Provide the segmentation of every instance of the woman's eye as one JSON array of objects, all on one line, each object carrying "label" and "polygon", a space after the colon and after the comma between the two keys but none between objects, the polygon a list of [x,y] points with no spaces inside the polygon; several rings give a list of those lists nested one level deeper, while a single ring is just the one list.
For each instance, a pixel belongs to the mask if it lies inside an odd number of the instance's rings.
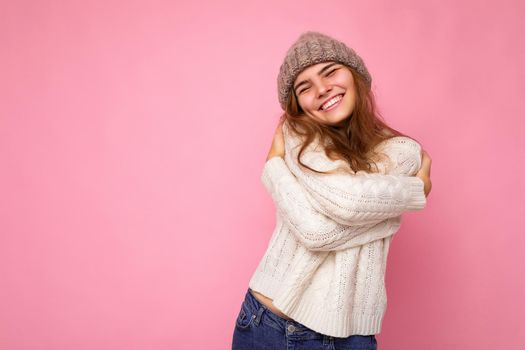
[{"label": "woman's eye", "polygon": [[308,90],[310,88],[308,87],[303,89],[298,93],[300,94]]},{"label": "woman's eye", "polygon": [[326,75],[328,76],[332,75],[337,69],[335,69],[331,71]]}]

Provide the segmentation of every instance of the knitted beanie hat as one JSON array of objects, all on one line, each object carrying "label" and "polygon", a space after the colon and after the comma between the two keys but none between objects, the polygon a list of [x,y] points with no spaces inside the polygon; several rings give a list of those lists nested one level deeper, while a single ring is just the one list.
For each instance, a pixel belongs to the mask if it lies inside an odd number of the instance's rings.
[{"label": "knitted beanie hat", "polygon": [[278,84],[278,94],[279,102],[283,110],[285,110],[287,100],[292,90],[294,81],[301,72],[309,66],[328,61],[335,61],[346,65],[355,69],[365,80],[370,88],[372,79],[361,57],[352,49],[346,46],[344,43],[319,32],[309,31],[303,33],[293,45],[288,50],[285,58],[280,68],[277,80]]}]

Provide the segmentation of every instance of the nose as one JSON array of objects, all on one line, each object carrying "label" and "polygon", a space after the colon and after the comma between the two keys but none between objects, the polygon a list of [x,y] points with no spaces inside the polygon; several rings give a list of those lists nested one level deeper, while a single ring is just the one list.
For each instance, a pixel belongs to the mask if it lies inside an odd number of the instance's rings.
[{"label": "nose", "polygon": [[324,81],[320,81],[318,87],[318,98],[322,98],[323,97],[328,93],[330,92],[332,88],[330,84],[329,83]]}]

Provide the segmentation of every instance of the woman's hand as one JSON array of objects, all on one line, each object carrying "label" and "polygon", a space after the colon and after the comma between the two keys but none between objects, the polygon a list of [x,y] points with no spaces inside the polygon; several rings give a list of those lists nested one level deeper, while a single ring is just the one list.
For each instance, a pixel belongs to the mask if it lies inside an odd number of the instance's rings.
[{"label": "woman's hand", "polygon": [[275,131],[272,144],[270,149],[266,160],[268,160],[273,157],[278,156],[284,158],[285,152],[284,142],[284,138],[282,129],[282,125],[283,121],[281,120],[278,125]]},{"label": "woman's hand", "polygon": [[422,150],[422,163],[421,167],[415,176],[419,177],[424,183],[424,188],[425,196],[427,197],[431,190],[432,186],[432,185],[430,177],[431,165],[432,160],[428,154],[425,150]]}]

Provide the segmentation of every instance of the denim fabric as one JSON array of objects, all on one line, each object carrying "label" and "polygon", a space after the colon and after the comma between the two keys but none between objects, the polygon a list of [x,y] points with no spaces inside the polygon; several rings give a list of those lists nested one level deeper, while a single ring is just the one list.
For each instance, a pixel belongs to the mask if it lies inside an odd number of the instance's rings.
[{"label": "denim fabric", "polygon": [[232,346],[232,350],[243,350],[247,349],[254,350],[308,350],[312,349],[335,350],[351,349],[368,350],[377,350],[377,342],[374,335],[354,335],[344,338],[334,337],[318,333],[293,320],[287,320],[277,315],[257,300],[248,288],[239,313],[236,320],[233,335]]}]

